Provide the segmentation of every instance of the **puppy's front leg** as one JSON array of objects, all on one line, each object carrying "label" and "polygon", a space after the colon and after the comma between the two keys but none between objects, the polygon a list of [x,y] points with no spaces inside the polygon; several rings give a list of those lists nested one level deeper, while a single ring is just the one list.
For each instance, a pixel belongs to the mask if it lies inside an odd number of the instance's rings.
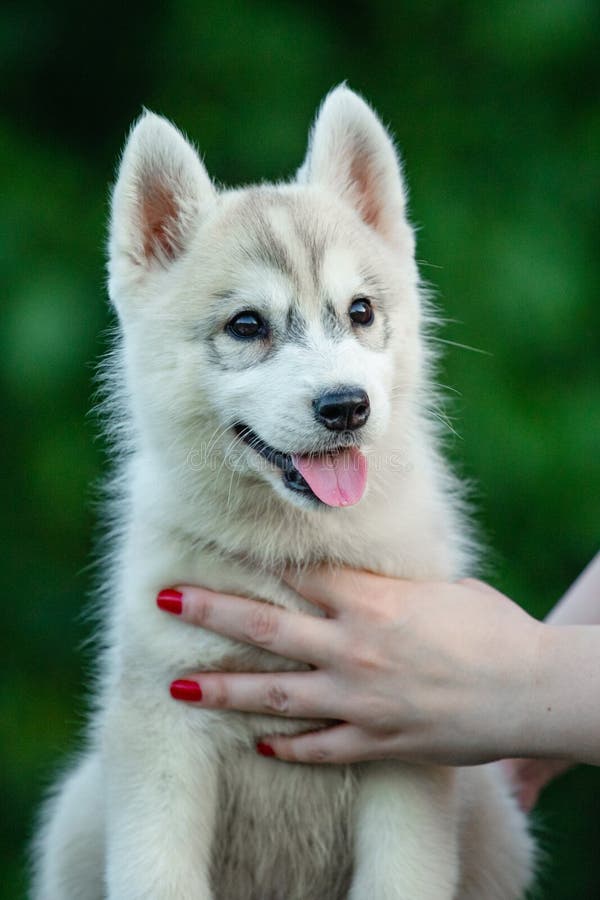
[{"label": "puppy's front leg", "polygon": [[367,764],[364,768],[357,799],[355,830],[355,872],[348,900],[451,900],[455,897],[459,875],[457,809],[454,771],[438,767],[412,766],[392,762]]},{"label": "puppy's front leg", "polygon": [[217,789],[217,771],[215,726],[210,729],[197,710],[193,723],[186,711],[172,704],[151,710],[120,700],[109,712],[104,750],[107,775],[107,866],[106,870],[107,900],[212,900],[209,878],[211,844],[214,832]]}]

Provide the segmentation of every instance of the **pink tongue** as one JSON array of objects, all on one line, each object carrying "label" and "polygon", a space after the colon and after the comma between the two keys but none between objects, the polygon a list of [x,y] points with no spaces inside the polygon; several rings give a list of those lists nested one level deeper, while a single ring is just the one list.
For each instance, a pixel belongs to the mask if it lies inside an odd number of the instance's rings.
[{"label": "pink tongue", "polygon": [[318,498],[327,505],[337,507],[353,505],[361,499],[365,491],[367,478],[367,459],[356,447],[335,453],[316,456],[292,456],[293,463]]}]

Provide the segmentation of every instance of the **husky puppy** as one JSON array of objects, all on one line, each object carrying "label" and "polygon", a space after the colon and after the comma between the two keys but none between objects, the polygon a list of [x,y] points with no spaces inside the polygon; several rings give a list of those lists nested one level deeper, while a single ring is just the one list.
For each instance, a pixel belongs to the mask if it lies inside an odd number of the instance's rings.
[{"label": "husky puppy", "polygon": [[[497,900],[521,899],[531,878],[533,849],[524,819],[494,767],[458,770],[388,761],[351,766],[295,765],[262,758],[255,751],[256,738],[273,730],[273,716],[204,710],[171,700],[169,681],[198,669],[274,670],[298,665],[190,626],[156,609],[155,596],[166,585],[194,583],[318,614],[280,579],[285,568],[325,563],[409,578],[454,579],[468,574],[474,556],[458,488],[438,451],[439,441],[427,411],[431,393],[423,307],[402,175],[392,140],[368,104],[342,85],[327,96],[316,119],[304,164],[291,182],[223,191],[215,188],[195,150],[169,122],[146,112],[129,135],[113,196],[110,235],[109,289],[120,323],[121,340],[110,361],[122,448],[113,517],[112,575],[104,593],[107,621],[98,697],[85,753],[62,780],[45,810],[37,844],[34,900]],[[280,732],[307,730],[307,721],[276,719]]]}]

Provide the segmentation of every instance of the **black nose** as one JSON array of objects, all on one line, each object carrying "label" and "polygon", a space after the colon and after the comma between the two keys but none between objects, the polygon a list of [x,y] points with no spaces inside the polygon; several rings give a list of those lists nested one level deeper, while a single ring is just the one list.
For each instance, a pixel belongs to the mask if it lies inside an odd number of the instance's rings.
[{"label": "black nose", "polygon": [[359,428],[367,422],[370,412],[370,404],[368,395],[364,390],[354,387],[345,387],[337,390],[326,392],[312,402],[317,420],[331,430],[335,431],[354,430]]}]

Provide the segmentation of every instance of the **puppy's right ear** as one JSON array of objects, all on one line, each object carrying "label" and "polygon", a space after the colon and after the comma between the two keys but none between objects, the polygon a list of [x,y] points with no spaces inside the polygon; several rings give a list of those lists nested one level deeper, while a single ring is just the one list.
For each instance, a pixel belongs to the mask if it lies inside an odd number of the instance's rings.
[{"label": "puppy's right ear", "polygon": [[167,268],[186,251],[201,221],[215,202],[216,193],[204,166],[195,150],[179,131],[164,118],[146,111],[134,126],[125,147],[112,199],[109,247],[109,285],[111,298],[115,301],[122,288],[140,286],[145,278],[154,270]]}]

